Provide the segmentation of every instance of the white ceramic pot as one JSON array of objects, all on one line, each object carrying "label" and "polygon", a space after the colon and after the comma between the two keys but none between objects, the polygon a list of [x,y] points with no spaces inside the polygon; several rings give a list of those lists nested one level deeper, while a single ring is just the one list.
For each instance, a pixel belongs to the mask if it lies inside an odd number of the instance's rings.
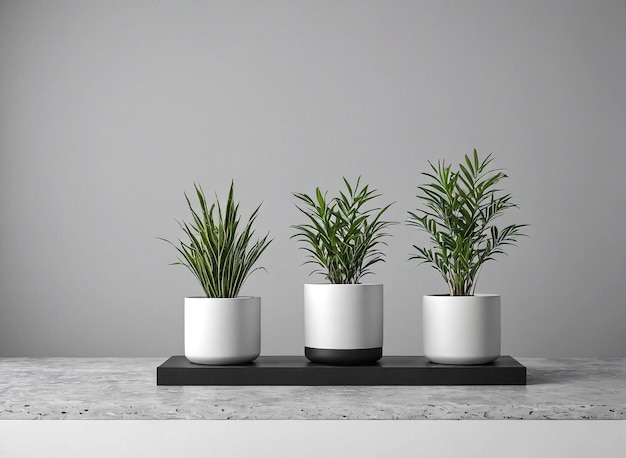
[{"label": "white ceramic pot", "polygon": [[197,297],[195,298],[185,298],[184,309],[184,325],[185,357],[193,363],[212,365],[242,364],[250,362],[257,358],[260,353],[261,315],[261,297],[214,298]]},{"label": "white ceramic pot", "polygon": [[372,363],[381,358],[383,342],[383,284],[304,284],[305,356],[313,362],[329,364],[363,364]]},{"label": "white ceramic pot", "polygon": [[451,364],[485,364],[493,361],[500,356],[501,329],[501,308],[499,295],[453,296],[445,295],[425,295],[423,299],[423,338],[424,354],[432,363]]}]

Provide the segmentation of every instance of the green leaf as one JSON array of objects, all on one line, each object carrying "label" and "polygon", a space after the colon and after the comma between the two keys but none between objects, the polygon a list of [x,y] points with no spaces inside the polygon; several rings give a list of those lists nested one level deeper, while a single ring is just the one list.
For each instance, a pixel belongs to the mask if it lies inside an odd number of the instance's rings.
[{"label": "green leaf", "polygon": [[[239,205],[234,199],[234,184],[232,180],[224,208],[219,201],[208,206],[202,187],[194,183],[194,189],[201,211],[196,211],[185,193],[185,198],[192,216],[193,223],[180,222],[180,226],[188,239],[187,243],[179,240],[178,245],[163,239],[174,247],[180,255],[175,265],[182,265],[192,272],[201,285],[207,297],[236,297],[247,278],[257,270],[266,270],[262,267],[253,268],[255,264],[271,242],[268,234],[253,243],[252,240],[254,231],[252,227],[259,213],[260,204],[252,213],[243,229],[239,229],[240,220]],[[213,213],[217,207],[217,216]]]},{"label": "green leaf", "polygon": [[418,186],[419,192],[417,196],[424,208],[408,212],[407,223],[427,233],[431,244],[430,248],[413,246],[418,252],[408,258],[418,260],[422,264],[429,264],[440,272],[447,284],[452,295],[472,295],[476,286],[476,279],[483,264],[498,254],[505,254],[502,247],[516,244],[518,237],[525,236],[521,231],[526,225],[513,225],[500,229],[492,222],[510,208],[517,207],[511,200],[510,194],[504,194],[498,184],[508,176],[500,170],[488,168],[493,160],[492,153],[482,160],[475,148],[472,155],[466,155],[455,171],[441,159],[436,165],[428,161],[430,171],[421,174],[431,181]]},{"label": "green leaf", "polygon": [[381,239],[390,235],[383,231],[394,223],[381,220],[382,215],[387,211],[391,204],[381,208],[367,207],[368,203],[379,197],[376,190],[371,190],[368,185],[361,187],[361,176],[353,186],[343,177],[346,192],[339,190],[338,196],[331,198],[317,188],[315,192],[316,204],[308,195],[301,193],[292,193],[303,205],[297,207],[306,217],[309,223],[291,226],[297,231],[292,237],[305,244],[301,247],[307,254],[306,264],[310,263],[319,267],[310,274],[321,274],[332,283],[358,283],[364,275],[371,273],[370,267],[384,260],[384,253],[378,248],[386,243]]}]

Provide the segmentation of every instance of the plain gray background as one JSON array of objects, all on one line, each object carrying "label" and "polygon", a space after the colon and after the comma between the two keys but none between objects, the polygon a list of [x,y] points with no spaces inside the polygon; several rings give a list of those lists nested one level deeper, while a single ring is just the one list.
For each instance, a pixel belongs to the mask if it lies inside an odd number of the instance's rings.
[{"label": "plain gray background", "polygon": [[[0,1],[0,356],[166,356],[183,353],[183,297],[202,293],[185,268],[168,266],[176,254],[158,236],[174,239],[180,235],[175,219],[188,218],[183,193],[192,191],[194,181],[223,198],[232,178],[244,213],[264,201],[257,226],[259,235],[269,230],[275,240],[261,261],[270,273],[255,273],[241,293],[263,296],[262,354],[303,354],[302,285],[311,280],[289,226],[301,222],[290,192],[338,188],[344,175],[352,180],[359,176],[383,193],[382,203],[395,201],[388,217],[401,222],[417,204],[415,192],[430,159],[456,162],[473,149],[496,155],[495,165],[509,170],[508,189],[521,209],[510,213],[510,221],[532,224],[528,235],[509,255],[483,268],[477,292],[502,293],[503,353],[526,357],[626,356],[626,188],[626,4],[622,1],[416,1],[412,2],[332,1],[201,2],[189,1]],[[434,270],[407,261],[412,244],[426,241],[415,229],[397,225],[389,242],[387,262],[366,280],[385,283],[385,354],[421,354],[420,305],[422,294],[445,292],[445,285]]]}]

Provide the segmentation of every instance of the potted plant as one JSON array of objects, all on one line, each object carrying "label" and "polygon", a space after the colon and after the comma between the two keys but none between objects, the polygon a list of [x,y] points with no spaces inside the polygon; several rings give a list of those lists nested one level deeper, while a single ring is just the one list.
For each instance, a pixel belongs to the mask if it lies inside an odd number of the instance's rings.
[{"label": "potted plant", "polygon": [[291,226],[298,231],[293,237],[305,244],[300,248],[308,253],[306,264],[312,264],[318,267],[311,273],[321,274],[330,284],[304,284],[305,355],[311,362],[330,364],[365,364],[374,362],[381,358],[383,342],[383,284],[361,284],[362,279],[376,263],[384,261],[384,254],[379,248],[386,243],[382,239],[389,235],[383,231],[393,223],[380,219],[391,204],[381,208],[365,208],[380,195],[366,185],[360,188],[360,176],[353,187],[344,177],[345,191],[340,191],[338,196],[330,198],[317,187],[313,197],[302,193],[292,194],[301,202],[297,207],[307,218],[307,223]]},{"label": "potted plant", "polygon": [[440,273],[448,286],[449,295],[424,295],[422,313],[424,354],[431,362],[446,364],[482,364],[492,362],[500,356],[500,294],[475,294],[477,280],[481,267],[497,255],[504,254],[505,247],[516,244],[517,238],[524,235],[521,231],[525,224],[513,224],[498,228],[495,219],[517,205],[512,202],[511,195],[500,190],[500,182],[508,176],[501,170],[489,168],[493,159],[491,153],[482,161],[474,149],[473,156],[467,155],[455,171],[443,161],[439,161],[436,166],[429,162],[430,172],[422,173],[431,181],[417,188],[421,191],[417,196],[426,208],[409,213],[407,223],[428,233],[430,243],[428,247],[413,246],[418,252],[409,258],[430,265]]},{"label": "potted plant", "polygon": [[189,198],[185,196],[192,218],[191,222],[178,222],[187,239],[176,244],[167,240],[178,252],[178,260],[171,265],[183,265],[192,272],[204,290],[204,297],[186,297],[184,303],[184,345],[186,358],[193,363],[213,365],[240,364],[251,362],[260,355],[261,315],[261,297],[237,296],[245,280],[255,271],[264,268],[260,267],[252,268],[270,243],[269,233],[253,242],[254,231],[252,227],[258,215],[260,204],[253,212],[245,225],[240,228],[239,204],[234,201],[234,185],[232,181],[224,208],[218,203],[208,204],[201,186],[193,184],[201,211],[194,210]]}]

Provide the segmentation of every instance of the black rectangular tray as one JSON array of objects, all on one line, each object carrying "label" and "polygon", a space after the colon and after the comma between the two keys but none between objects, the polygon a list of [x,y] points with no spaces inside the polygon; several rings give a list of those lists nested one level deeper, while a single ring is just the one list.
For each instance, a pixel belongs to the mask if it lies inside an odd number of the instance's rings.
[{"label": "black rectangular tray", "polygon": [[255,385],[290,385],[313,386],[348,385],[402,385],[406,386],[429,385],[526,385],[526,367],[510,356],[502,356],[493,362],[485,365],[446,365],[430,363],[424,356],[385,356],[375,364],[363,366],[335,366],[312,363],[303,356],[261,356],[251,363],[242,365],[212,366],[193,364],[183,356],[172,356],[157,368],[157,385],[223,385],[232,386]]}]

